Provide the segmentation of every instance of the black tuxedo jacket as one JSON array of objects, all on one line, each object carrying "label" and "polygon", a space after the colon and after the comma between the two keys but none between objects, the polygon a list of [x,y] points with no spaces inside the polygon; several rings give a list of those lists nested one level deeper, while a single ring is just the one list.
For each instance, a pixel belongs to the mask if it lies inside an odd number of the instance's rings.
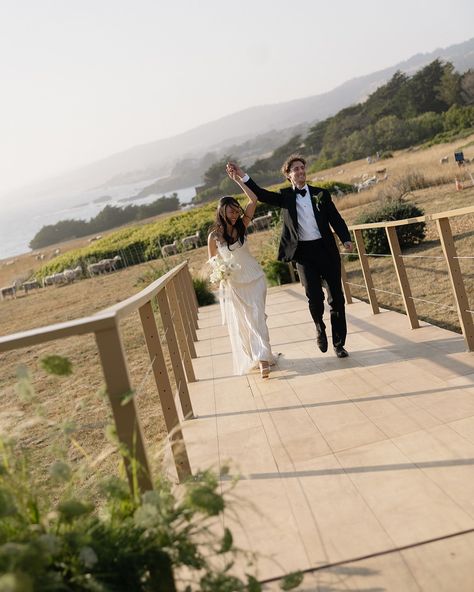
[{"label": "black tuxedo jacket", "polygon": [[[283,188],[278,192],[273,192],[260,187],[250,178],[245,184],[256,194],[259,201],[282,208],[283,222],[278,255],[278,259],[282,261],[289,261],[293,260],[298,244],[298,226],[296,202],[296,194],[292,187]],[[337,261],[341,260],[331,227],[343,243],[351,240],[348,228],[333,202],[328,190],[308,185],[316,221],[328,253]]]}]

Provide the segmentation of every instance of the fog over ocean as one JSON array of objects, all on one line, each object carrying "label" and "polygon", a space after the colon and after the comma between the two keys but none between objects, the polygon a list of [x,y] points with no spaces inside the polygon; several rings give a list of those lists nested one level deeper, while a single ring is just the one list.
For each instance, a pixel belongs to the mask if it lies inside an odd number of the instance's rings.
[{"label": "fog over ocean", "polygon": [[[157,179],[148,179],[143,181],[130,184],[96,188],[71,196],[67,196],[67,206],[61,207],[61,200],[57,198],[49,201],[44,199],[37,203],[31,201],[26,204],[16,203],[14,199],[1,205],[0,216],[0,259],[10,258],[30,251],[28,244],[39,230],[44,226],[54,224],[61,220],[70,219],[81,219],[87,221],[96,216],[102,209],[108,205],[124,207],[130,205],[141,205],[150,203],[165,195],[170,196],[174,191],[151,195],[141,199],[123,202],[119,201],[137,194],[142,189]],[[194,186],[175,190],[182,205],[190,202],[195,193]],[[94,200],[108,195],[111,199],[94,204]]]}]

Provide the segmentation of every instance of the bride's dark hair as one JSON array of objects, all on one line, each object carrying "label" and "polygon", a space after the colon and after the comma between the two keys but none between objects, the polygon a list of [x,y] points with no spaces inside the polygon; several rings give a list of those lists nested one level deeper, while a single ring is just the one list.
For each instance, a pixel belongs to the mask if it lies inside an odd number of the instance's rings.
[{"label": "bride's dark hair", "polygon": [[[233,237],[228,234],[227,229],[227,220],[225,214],[225,210],[227,206],[233,207],[239,210],[243,216],[244,212],[238,201],[233,196],[225,196],[220,199],[217,207],[215,223],[211,229],[219,234],[220,234],[229,247],[234,242],[235,242]],[[237,239],[242,245],[244,242],[244,238],[246,233],[246,229],[241,215],[237,220],[234,226],[237,232]]]}]

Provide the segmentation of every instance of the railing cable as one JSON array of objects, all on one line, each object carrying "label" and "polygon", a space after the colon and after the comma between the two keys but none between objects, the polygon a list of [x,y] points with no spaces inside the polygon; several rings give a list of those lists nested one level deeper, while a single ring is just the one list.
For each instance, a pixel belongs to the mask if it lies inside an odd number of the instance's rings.
[{"label": "railing cable", "polygon": [[372,291],[376,292],[380,292],[391,295],[400,297],[403,296],[399,293],[396,293],[385,290],[378,288],[373,287],[372,290]]},{"label": "railing cable", "polygon": [[418,301],[434,305],[439,307],[442,308],[453,311],[456,311],[456,308],[453,307],[448,305],[444,305],[440,303],[411,296],[409,298],[414,301]]}]

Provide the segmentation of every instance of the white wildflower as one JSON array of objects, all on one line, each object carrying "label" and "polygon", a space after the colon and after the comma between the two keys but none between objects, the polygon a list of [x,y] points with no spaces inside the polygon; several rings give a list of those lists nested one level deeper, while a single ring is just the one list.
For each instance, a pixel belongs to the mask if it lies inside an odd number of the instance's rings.
[{"label": "white wildflower", "polygon": [[79,554],[79,558],[80,560],[86,568],[91,568],[97,563],[98,559],[97,555],[92,547],[88,546],[81,547]]},{"label": "white wildflower", "polygon": [[230,278],[235,271],[239,270],[241,266],[235,262],[232,253],[229,257],[224,259],[219,255],[210,258],[208,262],[211,267],[211,271],[210,278],[211,283],[218,283],[226,280]]}]

